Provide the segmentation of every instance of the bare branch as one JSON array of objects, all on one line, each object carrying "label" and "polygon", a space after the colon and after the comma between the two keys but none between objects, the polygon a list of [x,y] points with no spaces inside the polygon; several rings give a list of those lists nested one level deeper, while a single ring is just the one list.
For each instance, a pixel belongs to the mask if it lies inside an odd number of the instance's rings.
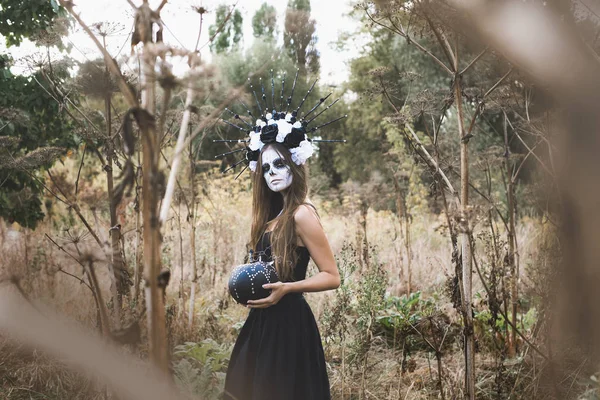
[{"label": "bare branch", "polygon": [[513,67],[511,67],[507,72],[507,73],[500,78],[484,95],[483,97],[485,98],[497,88],[512,72],[513,71]]},{"label": "bare branch", "polygon": [[[123,76],[115,60],[111,56],[102,44],[87,25],[81,18],[79,14],[74,11],[72,1],[59,0],[61,6],[65,7],[80,25],[96,45],[103,55],[106,66],[115,77],[117,81],[118,86],[130,107],[138,107],[139,105],[135,94]],[[131,1],[127,0],[133,7],[135,7]]]},{"label": "bare branch", "polygon": [[177,174],[180,166],[182,155],[181,154],[185,147],[185,139],[189,124],[191,113],[191,108],[194,95],[194,91],[192,86],[193,79],[190,78],[185,105],[185,109],[180,126],[180,130],[175,149],[175,152],[165,194],[163,199],[159,216],[160,221],[162,222],[166,221],[174,192]]},{"label": "bare branch", "polygon": [[[513,324],[508,316],[502,311],[501,306],[498,309],[499,314],[501,314],[504,319],[525,342],[537,353],[547,361],[549,361],[549,357],[545,354],[536,346]],[[475,256],[473,238],[471,234],[469,234],[469,244],[471,251],[473,255],[473,259],[476,269],[478,275],[483,285],[486,292],[489,297],[491,292],[479,267],[477,260]]]},{"label": "bare branch", "polygon": [[460,70],[460,75],[462,75],[466,73],[483,55],[485,55],[489,47],[487,47],[478,55],[461,71]]},{"label": "bare branch", "polygon": [[524,146],[533,156],[540,164],[545,171],[553,178],[556,178],[555,174],[549,169],[546,165],[533,151],[522,138],[512,124],[508,118],[507,121],[516,137],[519,139]]},{"label": "bare branch", "polygon": [[366,10],[365,11],[370,20],[376,24],[393,32],[406,39],[408,44],[412,44],[418,48],[421,51],[428,55],[439,65],[450,75],[453,76],[455,73],[430,51],[424,47],[419,43],[413,39],[406,33],[403,31],[399,31],[388,26],[374,19],[372,15]]},{"label": "bare branch", "polygon": [[126,354],[121,348],[110,344],[73,322],[55,313],[46,310],[44,316],[25,300],[14,284],[2,284],[0,288],[1,299],[0,306],[0,331],[9,337],[18,338],[20,342],[30,348],[43,350],[47,354],[61,360],[74,371],[81,372],[90,377],[97,377],[109,385],[118,397],[136,400],[183,399],[163,374],[151,365]]},{"label": "bare branch", "polygon": [[433,23],[426,12],[424,16],[431,30],[432,30],[450,63],[454,68],[454,72],[458,72],[458,67],[457,58],[452,49],[446,37],[442,32],[438,31],[437,27]]}]

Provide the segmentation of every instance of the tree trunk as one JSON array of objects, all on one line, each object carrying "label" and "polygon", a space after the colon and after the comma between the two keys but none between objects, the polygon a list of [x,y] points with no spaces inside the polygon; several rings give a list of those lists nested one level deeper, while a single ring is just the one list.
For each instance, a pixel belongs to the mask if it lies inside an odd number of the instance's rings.
[{"label": "tree trunk", "polygon": [[193,329],[195,309],[195,298],[197,275],[196,241],[196,237],[195,233],[196,229],[195,223],[196,207],[195,175],[194,157],[192,144],[190,141],[189,150],[190,172],[190,183],[191,193],[189,222],[191,227],[190,232],[190,241],[192,261],[191,284],[189,301],[188,324],[188,328],[189,330]]},{"label": "tree trunk", "polygon": [[[148,330],[150,357],[154,364],[166,373],[169,365],[167,347],[165,319],[165,310],[162,292],[158,285],[158,278],[161,268],[161,249],[162,241],[158,211],[158,205],[160,193],[158,185],[160,171],[158,170],[159,156],[160,151],[156,128],[154,121],[142,121],[142,146],[143,158],[142,163],[143,173],[142,178],[143,210],[143,251],[146,303],[148,319]],[[154,74],[155,58],[146,47],[150,44],[146,43],[142,55],[143,72],[142,77],[142,107],[153,119],[155,114],[155,79]]]},{"label": "tree trunk", "polygon": [[[135,246],[135,260],[134,283],[134,300],[137,305],[138,302],[141,277],[143,273],[143,263],[140,262],[141,254],[141,245],[142,227],[141,208],[140,204],[141,194],[141,188],[139,184],[139,180],[141,171],[140,167],[137,168],[135,180],[136,200],[134,209],[136,213]],[[141,163],[140,152],[138,149],[138,167]]]},{"label": "tree trunk", "polygon": [[517,283],[518,279],[515,262],[515,235],[514,184],[511,170],[510,153],[508,145],[507,117],[505,114],[503,124],[504,130],[505,150],[504,157],[505,168],[507,179],[507,193],[508,217],[509,221],[507,233],[508,252],[507,257],[507,262],[510,272],[510,287],[511,309],[511,318],[513,325],[511,329],[509,344],[509,356],[514,357],[518,351],[516,341],[517,313],[518,296],[517,287]]},{"label": "tree trunk", "polygon": [[[112,147],[112,143],[109,143],[109,154],[108,154],[105,168],[107,179],[107,184],[108,198],[110,217],[110,227],[109,231],[111,242],[111,259],[109,264],[111,271],[111,291],[113,299],[113,306],[115,321],[114,328],[119,329],[121,322],[122,295],[123,291],[122,272],[123,266],[119,244],[120,240],[120,228],[116,228],[117,224],[116,205],[113,200],[114,194],[114,187],[113,160],[114,151]],[[111,99],[109,93],[105,98],[106,131],[109,142],[112,135],[111,122]],[[106,71],[107,76],[109,71]]]},{"label": "tree trunk", "polygon": [[469,238],[469,223],[468,219],[469,195],[468,139],[463,138],[465,135],[463,120],[461,77],[457,74],[455,84],[455,96],[457,105],[458,117],[458,130],[460,142],[461,184],[461,220],[460,233],[462,252],[462,276],[463,294],[462,301],[463,305],[464,325],[465,378],[465,390],[467,394],[467,398],[471,400],[475,400],[475,357],[473,321],[472,308],[472,257]]},{"label": "tree trunk", "polygon": [[360,220],[359,222],[361,227],[362,245],[360,254],[362,259],[362,264],[367,268],[369,268],[369,243],[367,235],[367,221],[368,211],[369,207],[366,201],[361,200],[360,205]]},{"label": "tree trunk", "polygon": [[[406,204],[406,195],[402,190],[398,178],[394,175],[393,180],[396,192],[396,200],[398,216],[398,220],[400,224],[400,229],[402,232],[402,225],[404,225],[404,244],[406,255],[406,288],[408,294],[412,293],[412,267],[411,263],[412,259],[411,243],[410,228],[410,216]],[[404,224],[402,222],[404,219]]]},{"label": "tree trunk", "polygon": [[184,263],[183,240],[182,230],[181,211],[181,202],[179,202],[178,217],[179,248],[180,274],[180,284],[179,291],[178,308],[177,312],[178,318],[183,318],[185,314],[184,307],[185,307],[184,284]]}]

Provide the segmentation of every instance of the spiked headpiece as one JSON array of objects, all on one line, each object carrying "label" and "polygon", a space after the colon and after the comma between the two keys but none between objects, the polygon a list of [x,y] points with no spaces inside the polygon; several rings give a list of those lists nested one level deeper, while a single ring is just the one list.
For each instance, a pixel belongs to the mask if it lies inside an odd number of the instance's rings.
[{"label": "spiked headpiece", "polygon": [[[309,127],[310,123],[340,100],[339,98],[332,102],[319,112],[311,116],[312,113],[330,97],[332,93],[322,98],[306,113],[299,118],[299,111],[316,84],[316,79],[295,110],[291,108],[298,75],[297,70],[290,94],[284,102],[285,74],[282,79],[279,106],[275,105],[275,87],[273,75],[273,70],[271,70],[271,102],[269,106],[262,79],[260,80],[262,104],[252,84],[249,84],[261,116],[255,117],[244,102],[239,101],[252,121],[248,122],[237,113],[228,108],[224,109],[235,119],[245,124],[246,128],[240,126],[228,120],[221,120],[227,124],[248,134],[247,138],[238,140],[214,140],[214,142],[229,142],[246,143],[245,148],[240,149],[221,154],[215,158],[238,152],[245,152],[243,158],[232,165],[225,172],[245,162],[246,166],[240,174],[248,167],[255,172],[261,149],[267,144],[276,142],[282,144],[289,149],[293,160],[298,165],[302,165],[313,153],[313,143],[320,142],[346,142],[346,140],[326,140],[310,138],[308,134],[346,117],[347,114],[317,126]],[[251,123],[256,117],[255,123]]]}]

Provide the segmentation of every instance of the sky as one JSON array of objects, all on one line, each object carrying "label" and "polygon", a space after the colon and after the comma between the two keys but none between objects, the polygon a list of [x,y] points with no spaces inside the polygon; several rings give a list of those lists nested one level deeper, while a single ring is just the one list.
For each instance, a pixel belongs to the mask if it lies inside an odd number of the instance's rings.
[{"label": "sky", "polygon": [[[342,51],[337,50],[335,44],[341,33],[354,32],[358,27],[358,23],[348,15],[352,8],[351,0],[311,0],[311,15],[316,21],[317,48],[321,56],[321,84],[338,85],[346,81],[349,75],[348,61],[360,54],[360,46],[352,46]],[[192,6],[203,6],[210,11],[204,15],[200,45],[207,43],[209,26],[214,23],[215,16],[214,11],[219,4],[234,5],[234,1],[226,2],[219,0],[170,0],[162,10],[161,16],[165,24],[164,42],[193,49],[197,39],[199,24],[199,15],[193,10]],[[130,55],[129,37],[132,26],[133,12],[126,0],[74,0],[76,9],[87,24],[110,21],[117,24],[117,30],[107,38],[107,47],[112,56]],[[244,48],[249,48],[254,40],[252,33],[251,20],[257,9],[265,2],[276,8],[279,32],[281,41],[285,17],[285,12],[288,0],[238,0],[236,7],[243,15],[243,26]],[[97,58],[99,53],[90,38],[81,29],[77,29],[69,35],[66,42],[74,45],[70,56],[80,61]],[[16,60],[32,53],[39,52],[31,42],[26,41],[18,49],[12,48],[8,50]],[[26,73],[24,63],[17,61],[12,71],[16,73]],[[207,44],[201,51],[204,61],[210,61],[210,52]],[[185,65],[174,63],[175,74],[184,73]],[[151,7],[155,8],[160,4],[160,0],[150,0]],[[141,0],[132,0],[136,4],[141,4]],[[5,47],[0,42],[0,49]]]}]

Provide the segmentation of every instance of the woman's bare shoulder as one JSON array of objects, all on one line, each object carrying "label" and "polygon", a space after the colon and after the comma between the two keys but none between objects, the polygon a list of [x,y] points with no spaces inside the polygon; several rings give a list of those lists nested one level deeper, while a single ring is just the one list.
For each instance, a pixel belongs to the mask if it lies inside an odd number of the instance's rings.
[{"label": "woman's bare shoulder", "polygon": [[316,209],[312,203],[307,203],[300,205],[296,210],[294,214],[294,219],[297,225],[304,226],[310,226],[314,224],[320,225],[319,218]]}]

